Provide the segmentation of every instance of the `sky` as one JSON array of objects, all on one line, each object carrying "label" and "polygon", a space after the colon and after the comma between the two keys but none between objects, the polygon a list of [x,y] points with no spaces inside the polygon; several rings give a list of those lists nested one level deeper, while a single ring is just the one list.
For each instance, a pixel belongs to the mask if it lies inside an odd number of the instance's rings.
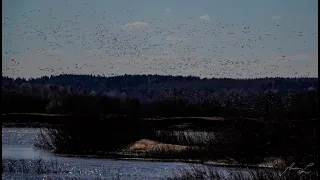
[{"label": "sky", "polygon": [[245,78],[268,77],[318,77],[318,0],[310,0],[197,0],[85,0],[2,0],[2,76],[32,78],[62,74],[91,74],[107,76],[130,74],[149,74],[194,76],[210,78],[214,77]]}]

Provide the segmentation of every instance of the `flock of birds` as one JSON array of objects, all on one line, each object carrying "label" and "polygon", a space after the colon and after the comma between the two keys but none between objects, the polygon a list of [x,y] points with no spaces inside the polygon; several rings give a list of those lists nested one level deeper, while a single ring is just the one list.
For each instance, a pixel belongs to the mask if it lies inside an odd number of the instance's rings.
[{"label": "flock of birds", "polygon": [[[70,48],[85,52],[85,62],[78,62],[69,66],[64,65],[60,67],[37,67],[44,74],[56,74],[76,72],[80,73],[87,69],[91,69],[93,74],[97,73],[108,76],[117,74],[111,69],[115,69],[119,74],[123,74],[120,64],[129,68],[140,67],[141,72],[162,72],[160,74],[183,74],[193,73],[197,70],[197,74],[205,74],[210,77],[225,76],[241,77],[245,74],[252,76],[262,76],[267,72],[277,74],[280,69],[280,64],[284,64],[291,74],[297,74],[297,70],[290,64],[290,60],[285,56],[283,47],[277,47],[279,41],[273,32],[276,28],[281,28],[281,24],[275,21],[272,27],[266,28],[253,28],[244,21],[232,24],[227,24],[217,21],[200,21],[199,17],[187,17],[183,20],[177,21],[171,18],[164,19],[154,18],[130,26],[125,26],[116,18],[111,18],[107,12],[97,12],[93,10],[92,14],[105,23],[92,22],[94,27],[86,27],[82,22],[88,19],[87,14],[80,12],[70,19],[61,19],[52,12],[52,7],[48,10],[34,9],[20,15],[25,21],[19,23],[14,19],[5,15],[2,24],[4,28],[3,45],[11,47],[13,36],[23,38],[27,41],[37,41],[43,43],[43,48],[38,49],[38,52],[45,52],[49,49],[52,53],[46,54],[58,62],[68,62],[58,53],[53,52]],[[11,48],[5,49],[4,54],[10,62],[4,69],[14,75],[24,67],[12,57],[22,52],[14,52]],[[52,20],[42,25],[35,25],[29,22],[29,14],[44,12],[44,16]],[[304,35],[317,37],[317,33],[307,33],[292,30],[287,37],[281,37],[287,40],[300,38],[302,43],[309,43],[303,40]],[[281,57],[275,60],[270,57],[266,60],[261,60],[258,52],[270,50],[270,43]],[[239,59],[229,59],[229,53],[237,50]],[[172,22],[176,22],[171,26],[164,25]],[[26,47],[27,52],[33,48]],[[161,37],[154,42],[155,37]],[[259,73],[253,70],[259,68]],[[296,49],[297,53],[302,50]],[[274,63],[270,64],[271,59]]]}]

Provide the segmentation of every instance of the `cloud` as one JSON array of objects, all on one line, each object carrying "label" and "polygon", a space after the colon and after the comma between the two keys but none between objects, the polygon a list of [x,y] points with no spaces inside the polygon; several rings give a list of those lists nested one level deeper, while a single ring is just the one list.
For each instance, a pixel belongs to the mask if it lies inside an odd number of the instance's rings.
[{"label": "cloud", "polygon": [[199,19],[206,20],[210,20],[210,16],[208,15],[204,15],[199,17],[201,18]]},{"label": "cloud", "polygon": [[55,50],[50,49],[42,50],[41,49],[36,52],[38,53],[43,53],[51,55],[59,55],[63,54],[63,51],[58,49],[53,49]]},{"label": "cloud", "polygon": [[281,16],[272,16],[272,19],[279,20],[281,19]]},{"label": "cloud", "polygon": [[163,9],[167,12],[171,12],[173,10],[169,8],[165,8],[167,9]]},{"label": "cloud", "polygon": [[84,50],[85,53],[91,54],[95,54],[100,53],[100,50],[98,49],[90,49],[88,50]]},{"label": "cloud", "polygon": [[165,40],[166,38],[166,41],[170,41],[181,42],[182,40],[182,38],[171,36],[166,36]]},{"label": "cloud", "polygon": [[146,22],[138,21],[137,22],[129,23],[126,24],[121,27],[126,30],[135,29],[139,29],[148,27],[148,24]]}]

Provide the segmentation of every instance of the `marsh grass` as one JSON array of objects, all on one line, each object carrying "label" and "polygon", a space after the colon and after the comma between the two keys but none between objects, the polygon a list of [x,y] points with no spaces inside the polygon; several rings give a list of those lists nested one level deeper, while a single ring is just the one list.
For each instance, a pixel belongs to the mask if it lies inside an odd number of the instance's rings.
[{"label": "marsh grass", "polygon": [[134,142],[146,137],[151,130],[143,124],[134,119],[129,119],[121,117],[122,118],[114,118],[106,120],[97,120],[85,122],[81,121],[69,121],[59,125],[46,128],[41,131],[38,141],[35,145],[37,148],[44,149],[48,149],[52,150],[56,153],[63,154],[82,155],[97,154],[105,152],[111,152],[123,149]]},{"label": "marsh grass", "polygon": [[38,158],[40,159],[30,160],[23,160],[3,159],[2,162],[2,173],[22,173],[41,174],[45,174],[52,173],[54,174],[60,172],[61,170],[56,160],[46,161],[42,160],[44,159]]},{"label": "marsh grass", "polygon": [[284,172],[284,170],[270,169],[234,169],[224,170],[218,169],[212,166],[196,165],[192,165],[192,166],[178,170],[170,177],[163,178],[169,180],[196,180],[194,179],[201,180],[310,180],[317,179],[317,173],[314,171],[304,174],[299,174],[297,170],[292,170]]},{"label": "marsh grass", "polygon": [[113,180],[120,180],[122,176],[121,167],[113,171],[107,167],[105,167],[98,172],[95,168],[93,172],[89,169],[78,169],[78,167],[71,167],[65,164],[58,163],[56,159],[54,160],[44,160],[39,158],[32,160],[25,160],[3,159],[2,162],[2,176],[6,179],[30,179],[28,178],[36,179],[34,178],[41,179],[93,179],[98,180],[110,178]]},{"label": "marsh grass", "polygon": [[194,160],[208,160],[208,156],[201,154],[201,152],[205,152],[203,148],[199,147],[188,147],[185,149],[179,150],[181,149],[173,149],[166,147],[162,147],[164,148],[156,148],[152,150],[145,153],[144,156],[146,158],[168,159],[179,159],[184,160],[182,159],[189,160],[187,159]]},{"label": "marsh grass", "polygon": [[156,136],[152,139],[162,142],[166,143],[173,144],[188,146],[206,146],[215,139],[215,132],[197,131],[176,131],[170,130],[164,131],[166,130],[161,130],[156,132]]},{"label": "marsh grass", "polygon": [[148,152],[145,156],[149,157],[171,159],[195,159],[205,161],[212,160],[214,161],[222,159],[241,165],[250,164],[256,164],[265,163],[266,157],[276,157],[284,160],[284,164],[289,165],[294,162],[298,165],[303,166],[313,162],[315,167],[318,167],[319,158],[318,155],[319,149],[317,146],[319,128],[313,125],[314,122],[282,123],[265,123],[254,121],[246,121],[236,120],[232,122],[227,122],[231,124],[225,128],[218,131],[202,132],[197,131],[191,132],[166,130],[158,131],[154,139],[160,142],[182,145],[187,145],[188,147],[182,150],[176,150],[167,148],[157,149]]},{"label": "marsh grass", "polygon": [[121,152],[129,146],[142,139],[148,139],[167,144],[188,146],[187,148],[179,149],[170,148],[167,146],[163,146],[144,153],[140,153],[141,157],[161,159],[191,159],[203,161],[225,159],[229,159],[238,164],[256,164],[263,163],[265,158],[270,157],[278,157],[284,159],[292,158],[297,165],[306,165],[313,162],[318,168],[318,155],[319,149],[316,145],[318,138],[318,127],[313,124],[315,122],[290,123],[286,122],[280,123],[266,123],[257,121],[241,120],[237,120],[227,121],[225,126],[219,130],[211,131],[182,131],[169,129],[165,129],[163,123],[158,127],[148,121],[142,121],[129,117],[114,117],[109,119],[90,121],[68,121],[58,126],[54,126],[47,128],[40,133],[40,138],[36,146],[39,148],[52,150],[56,153],[76,155],[104,155],[112,153],[115,157],[122,156],[116,152]]}]

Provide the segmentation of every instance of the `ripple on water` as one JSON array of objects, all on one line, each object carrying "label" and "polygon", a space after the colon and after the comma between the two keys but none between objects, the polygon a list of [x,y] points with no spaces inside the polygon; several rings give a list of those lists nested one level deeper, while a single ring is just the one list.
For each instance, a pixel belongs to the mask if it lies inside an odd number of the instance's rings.
[{"label": "ripple on water", "polygon": [[34,140],[37,138],[38,128],[2,128],[2,139],[3,143],[2,150],[2,159],[28,160],[37,159],[40,157],[45,160],[49,161],[54,158],[59,164],[60,174],[48,174],[40,175],[36,174],[16,173],[15,174],[5,173],[1,174],[3,179],[57,179],[94,179],[99,177],[99,179],[113,179],[117,176],[121,176],[121,179],[160,179],[171,174],[174,170],[184,164],[182,163],[154,162],[134,161],[125,161],[106,159],[90,159],[70,157],[59,157],[47,152],[40,151],[36,151],[33,147]]}]

